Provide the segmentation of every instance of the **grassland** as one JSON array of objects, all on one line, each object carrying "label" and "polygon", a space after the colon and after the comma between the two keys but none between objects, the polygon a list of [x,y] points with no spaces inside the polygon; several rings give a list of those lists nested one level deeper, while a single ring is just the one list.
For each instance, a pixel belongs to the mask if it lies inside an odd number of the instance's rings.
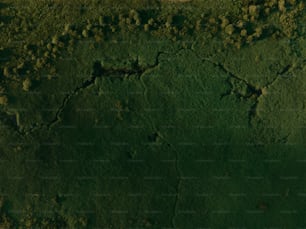
[{"label": "grassland", "polygon": [[1,0],[0,5],[0,172],[1,176],[0,228],[155,228],[305,228],[305,199],[305,86],[305,13],[303,1],[229,1],[105,1],[67,1]]}]

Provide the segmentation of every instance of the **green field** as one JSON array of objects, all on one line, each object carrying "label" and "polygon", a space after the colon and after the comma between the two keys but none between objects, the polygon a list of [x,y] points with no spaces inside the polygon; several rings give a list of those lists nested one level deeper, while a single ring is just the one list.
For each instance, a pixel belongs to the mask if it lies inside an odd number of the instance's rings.
[{"label": "green field", "polygon": [[0,229],[47,228],[139,229],[144,228],[160,229],[257,228],[306,228],[306,106],[306,86],[305,73],[306,47],[305,32],[306,14],[303,0],[225,0],[221,1],[201,0],[182,1],[174,0],[132,0],[126,1],[112,0],[44,0],[0,0]]}]

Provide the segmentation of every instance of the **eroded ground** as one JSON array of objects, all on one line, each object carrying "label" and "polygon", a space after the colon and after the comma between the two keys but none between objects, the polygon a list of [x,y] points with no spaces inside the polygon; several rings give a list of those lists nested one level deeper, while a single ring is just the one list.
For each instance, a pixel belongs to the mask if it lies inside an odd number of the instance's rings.
[{"label": "eroded ground", "polygon": [[2,0],[0,4],[1,58],[0,112],[1,228],[301,228],[305,227],[305,144],[305,48],[305,13],[303,1],[294,0],[244,1],[111,1],[34,1]]}]

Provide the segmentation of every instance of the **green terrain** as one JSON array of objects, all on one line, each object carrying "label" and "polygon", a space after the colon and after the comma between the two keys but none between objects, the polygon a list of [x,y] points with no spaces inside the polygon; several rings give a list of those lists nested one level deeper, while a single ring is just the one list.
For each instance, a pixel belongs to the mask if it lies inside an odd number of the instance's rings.
[{"label": "green terrain", "polygon": [[306,228],[306,106],[306,29],[306,9],[302,0],[225,0],[221,1],[203,0],[74,0],[0,0],[0,229],[60,228],[131,229],[150,228],[154,229],[263,228]]}]

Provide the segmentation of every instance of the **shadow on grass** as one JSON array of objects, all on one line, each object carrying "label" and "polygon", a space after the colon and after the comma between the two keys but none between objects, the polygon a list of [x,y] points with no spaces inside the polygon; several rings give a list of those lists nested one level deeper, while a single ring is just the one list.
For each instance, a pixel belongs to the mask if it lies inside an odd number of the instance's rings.
[{"label": "shadow on grass", "polygon": [[0,50],[0,64],[2,64],[9,61],[11,56],[12,56],[12,52],[13,53],[11,49],[5,48],[7,49],[4,49]]}]

